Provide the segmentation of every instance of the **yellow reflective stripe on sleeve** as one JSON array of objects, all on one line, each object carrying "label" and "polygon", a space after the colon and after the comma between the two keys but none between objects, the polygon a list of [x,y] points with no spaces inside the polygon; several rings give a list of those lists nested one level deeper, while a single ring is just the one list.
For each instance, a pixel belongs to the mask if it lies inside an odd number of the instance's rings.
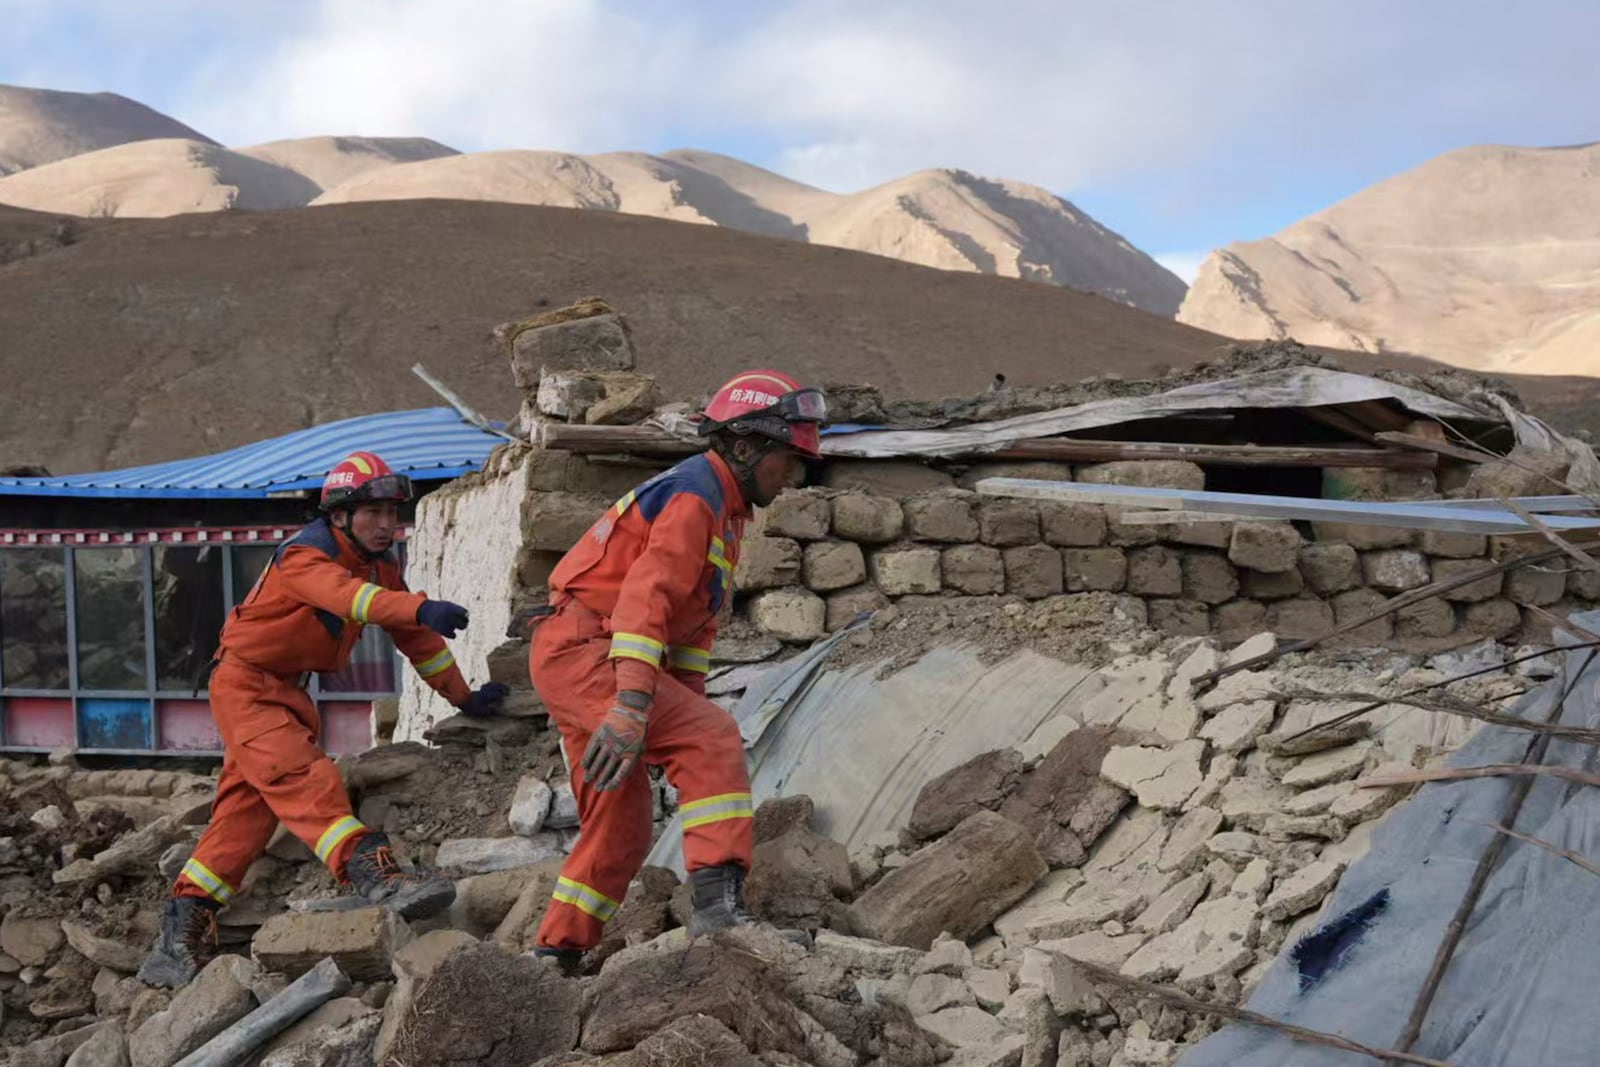
[{"label": "yellow reflective stripe on sleeve", "polygon": [[345,816],[331,824],[318,839],[314,852],[318,859],[325,864],[342,843],[355,833],[365,830],[365,825],[353,816]]},{"label": "yellow reflective stripe on sleeve", "polygon": [[181,874],[205,890],[217,902],[224,905],[228,904],[234,896],[234,890],[223,880],[198,861],[190,857],[182,867]]},{"label": "yellow reflective stripe on sleeve", "polygon": [[630,491],[617,501],[613,509],[616,515],[620,517],[636,499],[636,491]]},{"label": "yellow reflective stripe on sleeve", "polygon": [[708,673],[711,667],[710,650],[691,646],[671,646],[669,650],[669,664],[675,669],[692,671],[698,673]]},{"label": "yellow reflective stripe on sleeve", "polygon": [[364,623],[368,622],[368,612],[372,602],[378,593],[383,591],[381,586],[371,583],[364,583],[353,599],[349,616],[352,620]]},{"label": "yellow reflective stripe on sleeve", "polygon": [[732,567],[726,557],[726,546],[724,541],[721,537],[713,536],[707,557],[708,561],[718,568],[726,572],[731,571]]},{"label": "yellow reflective stripe on sleeve", "polygon": [[753,818],[754,812],[751,794],[746,792],[717,795],[681,804],[680,813],[683,819],[682,828],[686,830],[711,823],[734,819]]},{"label": "yellow reflective stripe on sleeve", "polygon": [[618,902],[591,887],[565,877],[558,876],[557,884],[552,896],[553,900],[571,905],[602,922],[607,922],[614,916],[620,906]]},{"label": "yellow reflective stripe on sleeve", "polygon": [[609,654],[609,658],[630,658],[639,660],[658,667],[666,647],[662,643],[645,635],[620,632],[613,633]]},{"label": "yellow reflective stripe on sleeve", "polygon": [[425,679],[430,678],[448,669],[456,663],[451,652],[448,648],[420,662],[414,663],[414,668],[420,676]]}]

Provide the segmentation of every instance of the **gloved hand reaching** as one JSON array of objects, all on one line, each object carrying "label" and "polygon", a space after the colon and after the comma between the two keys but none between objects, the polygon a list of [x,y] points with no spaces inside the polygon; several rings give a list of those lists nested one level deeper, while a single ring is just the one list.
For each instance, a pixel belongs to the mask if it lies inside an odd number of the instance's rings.
[{"label": "gloved hand reaching", "polygon": [[466,628],[469,621],[469,613],[464,607],[448,601],[427,599],[418,607],[416,619],[418,623],[448,638],[454,638],[459,630]]},{"label": "gloved hand reaching", "polygon": [[585,750],[581,763],[586,778],[597,791],[611,790],[623,784],[645,751],[645,737],[648,721],[646,711],[651,700],[648,695],[633,691],[622,691],[617,697]]},{"label": "gloved hand reaching", "polygon": [[462,714],[472,718],[482,718],[497,714],[503,701],[509,692],[509,687],[500,682],[490,682],[473,691],[459,707]]}]

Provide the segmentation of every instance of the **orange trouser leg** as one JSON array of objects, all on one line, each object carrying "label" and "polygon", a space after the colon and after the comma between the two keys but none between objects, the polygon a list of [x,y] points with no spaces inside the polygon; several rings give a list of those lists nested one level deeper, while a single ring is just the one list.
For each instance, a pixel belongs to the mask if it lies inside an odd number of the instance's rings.
[{"label": "orange trouser leg", "polygon": [[[590,635],[584,620],[569,608],[539,625],[529,660],[539,691],[562,735],[580,815],[580,837],[564,866],[536,939],[540,946],[588,950],[598,943],[650,849],[652,801],[648,775],[641,765],[621,787],[603,794],[590,788],[579,765],[590,738],[610,707],[615,688],[613,667],[607,657],[609,642],[605,635]],[[688,870],[727,863],[750,867],[753,825],[748,774],[737,726],[728,713],[665,674],[658,681],[647,734],[645,762],[661,765],[680,796],[686,864]]]},{"label": "orange trouser leg", "polygon": [[250,864],[263,852],[278,821],[306,843],[342,882],[346,858],[366,829],[352,814],[349,797],[338,769],[316,744],[318,718],[307,693],[269,673],[225,661],[213,673],[210,685],[212,708],[224,744],[225,761],[211,820],[174,888],[177,895],[207,895],[224,904],[235,895]]}]

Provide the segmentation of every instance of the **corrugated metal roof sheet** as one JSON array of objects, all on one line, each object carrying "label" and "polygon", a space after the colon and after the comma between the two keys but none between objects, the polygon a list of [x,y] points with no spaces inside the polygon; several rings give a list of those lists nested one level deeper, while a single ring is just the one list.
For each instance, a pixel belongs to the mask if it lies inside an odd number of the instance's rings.
[{"label": "corrugated metal roof sheet", "polygon": [[355,450],[375,451],[397,472],[423,479],[446,479],[477,470],[501,438],[464,421],[451,407],[437,407],[359,417],[325,424],[217,454],[114,471],[61,476],[0,478],[0,495],[123,498],[263,498],[278,492],[319,488],[327,471]]}]

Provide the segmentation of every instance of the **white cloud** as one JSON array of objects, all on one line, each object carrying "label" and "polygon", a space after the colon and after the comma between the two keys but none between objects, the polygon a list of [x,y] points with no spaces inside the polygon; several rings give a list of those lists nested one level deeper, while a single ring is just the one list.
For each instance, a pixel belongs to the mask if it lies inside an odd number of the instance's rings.
[{"label": "white cloud", "polygon": [[1193,284],[1201,266],[1209,255],[1209,251],[1173,251],[1150,254],[1159,264],[1175,274],[1188,285]]}]

